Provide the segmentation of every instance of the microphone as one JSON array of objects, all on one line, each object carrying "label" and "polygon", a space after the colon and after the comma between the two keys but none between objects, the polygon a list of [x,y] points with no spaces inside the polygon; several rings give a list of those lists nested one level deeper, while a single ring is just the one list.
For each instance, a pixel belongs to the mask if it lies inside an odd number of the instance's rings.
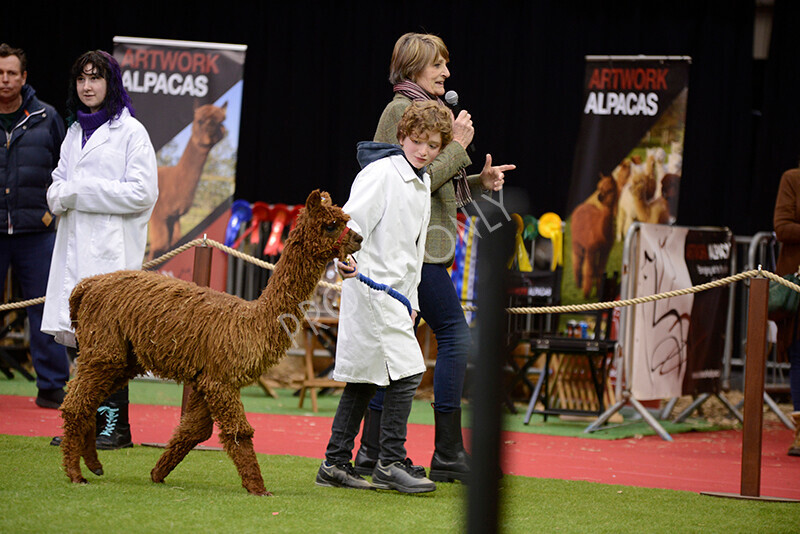
[{"label": "microphone", "polygon": [[453,110],[457,114],[460,110],[458,103],[459,101],[459,97],[457,91],[451,90],[445,93],[444,97],[446,102]]},{"label": "microphone", "polygon": [[[461,109],[459,105],[459,97],[457,92],[453,90],[450,90],[445,93],[444,98],[446,102],[451,108],[456,116],[459,114]],[[474,154],[476,150],[473,142],[468,147],[468,151]]]}]

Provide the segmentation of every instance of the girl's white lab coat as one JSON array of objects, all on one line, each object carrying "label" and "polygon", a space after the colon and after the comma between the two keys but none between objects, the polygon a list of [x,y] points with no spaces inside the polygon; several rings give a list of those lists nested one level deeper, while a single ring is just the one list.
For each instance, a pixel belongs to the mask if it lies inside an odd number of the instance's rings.
[{"label": "girl's white lab coat", "polygon": [[71,125],[62,144],[58,166],[52,173],[53,181],[47,192],[48,205],[59,220],[49,276],[41,330],[56,337],[57,342],[75,347],[74,332],[70,322],[68,298],[73,288],[82,278],[123,269],[141,269],[147,238],[147,224],[158,194],[157,167],[155,153],[148,134],[143,125],[124,108],[119,118],[108,121],[97,129],[82,149],[80,140],[84,132],[77,121]]},{"label": "girl's white lab coat", "polygon": [[[390,286],[407,297],[415,310],[419,310],[417,292],[424,255],[426,232],[430,216],[430,178],[426,173],[421,181],[403,155],[393,155],[368,164],[357,176],[343,210],[351,216],[349,226],[363,236],[362,249],[355,254],[359,271],[376,282]],[[340,381],[370,383],[386,386],[389,382],[424,372],[425,365],[407,308],[387,293],[374,290],[354,278],[343,281],[334,374],[333,378]]]}]

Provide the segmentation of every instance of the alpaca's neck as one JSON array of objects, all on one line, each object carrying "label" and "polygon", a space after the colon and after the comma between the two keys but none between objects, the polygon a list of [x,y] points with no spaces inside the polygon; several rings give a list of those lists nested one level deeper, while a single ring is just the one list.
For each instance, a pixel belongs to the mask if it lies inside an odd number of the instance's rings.
[{"label": "alpaca's neck", "polygon": [[202,147],[191,137],[176,167],[181,170],[181,175],[191,178],[188,182],[193,189],[198,184],[200,177],[211,147]]},{"label": "alpaca's neck", "polygon": [[285,247],[271,277],[266,287],[259,298],[260,304],[265,307],[264,314],[273,320],[278,317],[288,314],[302,320],[304,311],[308,308],[301,303],[311,298],[324,270],[326,263],[309,257],[299,241],[290,241]]}]

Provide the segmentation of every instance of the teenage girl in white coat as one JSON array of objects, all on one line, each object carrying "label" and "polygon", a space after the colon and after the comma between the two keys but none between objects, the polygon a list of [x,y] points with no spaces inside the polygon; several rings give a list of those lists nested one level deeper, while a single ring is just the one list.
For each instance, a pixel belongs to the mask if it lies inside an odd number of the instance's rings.
[{"label": "teenage girl in white coat", "polygon": [[[59,219],[44,308],[42,331],[49,334],[75,354],[76,343],[69,317],[69,295],[79,280],[89,276],[125,269],[141,269],[147,239],[147,223],[158,195],[156,156],[147,131],[134,117],[130,99],[123,86],[119,65],[111,55],[99,50],[82,54],[72,67],[67,104],[68,131],[62,145],[58,166],[52,173],[53,181],[47,193],[49,208]],[[110,396],[97,411],[106,418],[99,419],[97,449],[114,449],[132,446],[127,414],[127,387]]]}]

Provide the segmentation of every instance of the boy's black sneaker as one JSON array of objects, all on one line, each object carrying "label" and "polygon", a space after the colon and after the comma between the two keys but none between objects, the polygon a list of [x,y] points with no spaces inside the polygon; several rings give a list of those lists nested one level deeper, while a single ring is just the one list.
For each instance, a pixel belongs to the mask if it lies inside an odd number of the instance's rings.
[{"label": "boy's black sneaker", "polygon": [[[378,459],[369,458],[366,453],[361,453],[364,448],[363,445],[357,454],[354,463],[355,470],[359,475],[366,476],[371,476],[377,464]],[[410,458],[408,461],[412,463],[411,468],[414,472],[414,476],[418,475],[422,477],[426,477],[426,470],[424,466],[420,465],[414,465]]]},{"label": "boy's black sneaker", "polygon": [[421,475],[419,471],[412,463],[410,459],[406,458],[405,460],[393,462],[387,465],[381,460],[379,460],[372,474],[372,482],[375,487],[379,489],[393,489],[403,493],[422,493],[436,491],[436,484],[424,476],[424,469]]},{"label": "boy's black sneaker", "polygon": [[369,482],[357,474],[351,463],[335,464],[329,464],[327,460],[322,462],[317,474],[315,483],[320,486],[331,487],[336,487],[356,489],[375,490],[375,487]]}]

